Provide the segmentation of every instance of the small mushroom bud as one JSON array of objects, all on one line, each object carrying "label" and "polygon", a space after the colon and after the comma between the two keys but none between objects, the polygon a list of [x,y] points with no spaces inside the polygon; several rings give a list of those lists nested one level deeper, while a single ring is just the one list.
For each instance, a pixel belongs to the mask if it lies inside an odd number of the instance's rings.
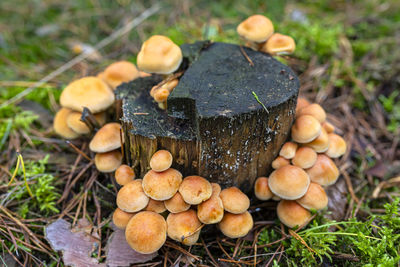
[{"label": "small mushroom bud", "polygon": [[290,54],[294,52],[296,45],[294,40],[292,37],[278,33],[275,33],[261,46],[260,51],[271,54],[272,55],[281,55]]},{"label": "small mushroom bud", "polygon": [[198,176],[189,176],[185,178],[184,178],[179,188],[179,191],[183,198],[185,202],[192,205],[196,205],[210,198],[212,193],[212,187],[210,183],[205,178]]},{"label": "small mushroom bud", "polygon": [[135,179],[135,175],[134,171],[130,166],[123,164],[115,171],[115,178],[117,183],[122,186],[130,182]]},{"label": "small mushroom bud", "polygon": [[299,97],[297,101],[296,110],[296,117],[297,115],[299,110],[302,109],[302,108],[307,106],[311,104],[310,103],[306,98],[300,97]]},{"label": "small mushroom bud", "polygon": [[273,169],[279,169],[279,168],[290,164],[290,161],[281,156],[278,156],[272,163],[271,165]]},{"label": "small mushroom bud", "polygon": [[316,151],[318,153],[322,153],[328,150],[330,141],[328,137],[328,135],[325,129],[323,128],[321,128],[321,132],[319,136],[312,141],[308,143],[305,143],[304,146],[306,146],[310,147]]},{"label": "small mushroom bud", "polygon": [[194,245],[197,241],[200,235],[201,223],[198,218],[195,211],[191,209],[183,212],[177,213],[170,213],[167,218],[167,231],[168,237],[185,245]]},{"label": "small mushroom bud", "polygon": [[317,159],[317,154],[312,148],[308,147],[300,147],[296,152],[295,156],[292,160],[292,164],[299,167],[303,169],[311,168],[315,163]]},{"label": "small mushroom bud", "polygon": [[337,158],[341,156],[346,152],[347,146],[347,145],[344,139],[340,136],[336,134],[332,133],[330,133],[329,135],[328,133],[329,143],[329,147],[327,151],[325,152],[326,154],[327,155],[332,158]]},{"label": "small mushroom bud", "polygon": [[231,187],[225,189],[221,191],[220,196],[221,199],[225,210],[231,213],[235,214],[239,214],[244,212],[248,209],[250,205],[250,201],[248,197],[241,190],[236,187]]},{"label": "small mushroom bud", "polygon": [[113,214],[112,220],[115,226],[120,229],[125,229],[129,221],[136,213],[129,213],[122,210],[118,208],[117,207]]},{"label": "small mushroom bud", "polygon": [[297,199],[303,196],[307,191],[310,183],[310,179],[307,173],[302,169],[296,166],[290,165],[286,165],[272,172],[268,180],[268,184],[271,191],[276,195],[283,199],[287,199],[292,200]]},{"label": "small mushroom bud", "polygon": [[118,123],[107,123],[107,124],[97,131],[97,132],[94,136],[89,144],[89,147],[91,151],[98,153],[102,153],[117,149],[121,147],[121,140],[120,133],[121,125]]},{"label": "small mushroom bud", "polygon": [[144,192],[142,186],[142,179],[137,179],[128,183],[121,188],[118,193],[116,202],[118,207],[122,210],[126,212],[137,212],[143,209],[147,206],[149,202],[149,198]]},{"label": "small mushroom bud", "polygon": [[270,189],[269,190],[268,182],[268,178],[266,177],[259,177],[255,182],[254,191],[257,198],[257,199],[266,201],[267,200],[271,199],[274,195]]},{"label": "small mushroom bud", "polygon": [[173,213],[177,213],[182,212],[188,210],[191,206],[191,205],[185,202],[179,192],[177,192],[173,197],[167,200],[164,200],[165,207],[166,207],[169,212]]},{"label": "small mushroom bud", "polygon": [[237,214],[233,214],[228,212],[224,214],[224,216],[222,220],[218,225],[222,233],[226,236],[232,238],[238,238],[246,236],[253,227],[253,219],[251,215],[248,211],[243,212],[245,213]]},{"label": "small mushroom bud", "polygon": [[170,94],[171,93],[167,90],[169,89],[161,88],[159,89],[155,92],[154,93],[154,100],[158,103],[162,103],[166,101],[167,101],[167,99]]},{"label": "small mushroom bud", "polygon": [[126,61],[119,61],[109,65],[104,71],[102,77],[102,78],[112,89],[116,89],[121,83],[131,81],[139,77],[139,72],[134,64],[130,62]]},{"label": "small mushroom bud", "polygon": [[165,150],[160,150],[156,152],[155,152],[151,158],[150,161],[150,166],[152,169],[153,170],[157,172],[161,172],[166,170],[170,168],[172,164],[173,159],[172,155],[169,151]]},{"label": "small mushroom bud", "polygon": [[313,103],[299,110],[298,116],[306,115],[310,115],[317,119],[320,123],[323,123],[326,119],[326,114],[324,110],[319,104]]},{"label": "small mushroom bud", "polygon": [[292,159],[295,155],[297,148],[298,145],[296,143],[290,142],[286,142],[282,147],[279,153],[279,155],[285,158],[286,159]]},{"label": "small mushroom bud", "polygon": [[297,200],[296,200],[300,205],[309,210],[313,209],[316,210],[320,210],[328,206],[328,197],[324,189],[319,184],[311,182],[309,187],[308,190],[304,196]]},{"label": "small mushroom bud", "polygon": [[322,126],[326,131],[329,135],[329,133],[333,133],[335,130],[335,126],[332,124],[326,121],[325,120],[322,124]]},{"label": "small mushroom bud", "polygon": [[320,135],[321,131],[321,125],[317,119],[312,116],[308,115],[302,115],[297,118],[294,123],[291,129],[291,136],[294,141],[298,143],[307,143],[312,141]]},{"label": "small mushroom bud", "polygon": [[311,214],[308,210],[304,208],[294,200],[281,200],[278,205],[277,208],[277,214],[280,221],[285,225],[290,228],[292,228],[296,226],[300,226],[304,224],[311,218]]},{"label": "small mushroom bud", "polygon": [[122,163],[122,155],[120,151],[118,150],[114,150],[109,152],[101,153],[97,153],[95,156],[95,163],[96,167],[100,172],[107,173],[114,172]]},{"label": "small mushroom bud", "polygon": [[266,17],[262,15],[252,15],[238,25],[237,30],[238,34],[245,39],[255,43],[260,43],[264,42],[270,38],[274,31],[274,27],[271,21]]},{"label": "small mushroom bud", "polygon": [[67,123],[67,119],[72,112],[74,112],[70,109],[66,108],[61,108],[56,114],[54,119],[53,126],[54,129],[57,134],[64,138],[69,139],[74,139],[80,136],[79,135],[79,134],[69,127]]},{"label": "small mushroom bud", "polygon": [[148,204],[145,209],[147,211],[151,211],[157,213],[162,213],[167,210],[165,206],[163,201],[159,201],[151,199],[150,199]]},{"label": "small mushroom bud", "polygon": [[220,186],[216,183],[212,183],[212,189],[213,189],[211,197],[207,200],[201,203],[197,206],[197,215],[200,221],[205,224],[212,224],[220,222],[222,220],[224,213],[224,209],[222,201],[220,197],[219,197],[221,190]]}]

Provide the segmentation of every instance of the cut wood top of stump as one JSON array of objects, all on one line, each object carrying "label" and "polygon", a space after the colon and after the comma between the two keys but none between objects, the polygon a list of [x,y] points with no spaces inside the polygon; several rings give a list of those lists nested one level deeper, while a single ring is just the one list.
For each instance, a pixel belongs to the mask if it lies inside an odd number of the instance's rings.
[{"label": "cut wood top of stump", "polygon": [[[201,127],[201,121],[211,120],[219,118],[236,118],[247,114],[268,112],[263,108],[270,110],[298,94],[299,84],[298,78],[288,66],[282,64],[269,55],[236,45],[223,43],[213,43],[199,42],[194,44],[181,46],[184,58],[184,65],[189,66],[181,77],[178,85],[168,98],[168,112],[159,109],[149,94],[150,89],[162,80],[160,76],[154,75],[150,77],[140,78],[128,83],[123,84],[116,90],[117,98],[124,99],[122,108],[123,112],[122,122],[132,126],[130,130],[135,134],[150,137],[164,136],[184,140],[196,140]],[[253,62],[254,66],[251,65],[246,56]],[[256,99],[253,93],[255,93],[262,105]]]}]

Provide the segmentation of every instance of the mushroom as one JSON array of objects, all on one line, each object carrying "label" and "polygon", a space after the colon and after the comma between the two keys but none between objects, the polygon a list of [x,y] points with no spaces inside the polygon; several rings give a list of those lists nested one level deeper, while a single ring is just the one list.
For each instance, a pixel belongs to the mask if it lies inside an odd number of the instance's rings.
[{"label": "mushroom", "polygon": [[150,94],[153,98],[154,96],[154,94],[160,89],[165,89],[169,91],[170,94],[173,90],[178,84],[179,80],[178,79],[174,79],[167,82],[160,87],[156,85],[157,86],[153,86],[150,92]]},{"label": "mushroom", "polygon": [[137,212],[143,209],[147,206],[149,202],[149,198],[144,192],[142,186],[142,179],[136,179],[124,185],[119,191],[117,195],[117,200],[116,198],[117,205],[120,209],[126,212]]},{"label": "mushroom", "polygon": [[139,77],[140,76],[139,72],[134,64],[130,62],[126,61],[119,61],[109,65],[104,71],[102,77],[102,79],[113,89],[114,89],[122,83],[131,81]]},{"label": "mushroom", "polygon": [[306,146],[310,147],[319,153],[322,153],[328,150],[330,141],[328,137],[328,135],[325,129],[323,128],[321,128],[321,132],[319,136],[312,141],[308,143],[305,143],[304,146]]},{"label": "mushroom", "polygon": [[140,70],[151,73],[166,74],[172,73],[178,69],[182,61],[182,53],[180,47],[173,43],[168,37],[160,35],[154,35],[147,40],[143,43],[140,51],[137,57],[137,63]]},{"label": "mushroom", "polygon": [[333,133],[335,130],[335,126],[332,124],[326,121],[325,120],[322,124],[322,126],[326,131],[329,135],[329,133]]},{"label": "mushroom", "polygon": [[182,174],[178,171],[172,168],[170,168],[162,172],[158,172],[151,170],[144,175],[143,182],[143,189],[146,195],[155,200],[163,201],[172,198],[178,190],[180,185],[182,181]]},{"label": "mushroom", "polygon": [[171,167],[173,159],[172,155],[169,151],[165,150],[160,150],[156,152],[155,152],[151,158],[149,166],[150,164],[151,169],[157,172],[161,172],[166,170]]},{"label": "mushroom", "polygon": [[122,186],[130,182],[135,179],[135,175],[134,171],[130,166],[123,164],[115,171],[115,178],[117,183]]},{"label": "mushroom", "polygon": [[170,213],[167,218],[167,231],[168,237],[185,245],[194,245],[197,241],[199,237],[201,228],[201,223],[198,218],[195,211],[191,209],[183,212],[177,213]]},{"label": "mushroom", "polygon": [[298,143],[307,143],[312,141],[320,135],[321,131],[321,125],[319,121],[315,118],[313,116],[307,115],[303,115],[298,117],[297,117],[291,129],[291,136],[294,141]]},{"label": "mushroom", "polygon": [[163,201],[159,201],[151,199],[150,199],[148,204],[145,209],[146,211],[150,211],[158,213],[162,213],[166,211],[167,210],[165,206]]},{"label": "mushroom", "polygon": [[242,22],[237,26],[237,31],[240,36],[249,41],[256,44],[255,47],[258,48],[258,44],[264,42],[270,38],[274,31],[274,27],[270,19],[262,15],[252,15]]},{"label": "mushroom", "polygon": [[279,155],[286,159],[292,159],[295,155],[297,148],[298,145],[296,143],[290,142],[286,142],[282,147],[279,153]]},{"label": "mushroom", "polygon": [[296,45],[294,40],[292,37],[278,33],[275,33],[261,46],[260,51],[271,54],[272,55],[281,55],[290,54],[294,52]]},{"label": "mushroom", "polygon": [[179,188],[179,191],[183,198],[185,202],[192,205],[196,205],[210,198],[212,193],[212,187],[210,183],[205,178],[198,176],[188,176],[183,179],[182,183]]},{"label": "mushroom", "polygon": [[323,154],[318,154],[316,163],[310,168],[306,170],[306,171],[310,178],[312,182],[318,183],[319,184],[323,186],[328,186],[334,184],[337,180],[339,176],[339,171],[336,166],[334,162],[327,156]]},{"label": "mushroom", "polygon": [[292,164],[299,167],[303,169],[306,169],[312,167],[315,163],[317,159],[317,154],[312,148],[308,147],[299,147],[301,148],[297,149],[296,153],[293,159],[292,160]]},{"label": "mushroom", "polygon": [[228,212],[224,214],[224,217],[218,225],[222,233],[226,236],[230,238],[238,238],[246,236],[253,227],[253,219],[251,215],[248,211],[243,212],[245,213],[237,214],[233,214]]},{"label": "mushroom", "polygon": [[254,189],[255,195],[257,198],[257,199],[266,201],[267,200],[271,199],[274,195],[270,189],[268,183],[268,178],[266,177],[258,177],[255,182]]},{"label": "mushroom", "polygon": [[[70,114],[67,118],[67,123],[68,127],[72,129],[74,131],[80,134],[89,134],[90,130],[88,126],[81,120],[82,114],[82,113],[74,111],[70,113]],[[102,112],[94,114],[94,116],[99,125],[103,125],[106,121],[106,114],[105,112]]]},{"label": "mushroom", "polygon": [[79,135],[79,134],[71,129],[67,124],[67,119],[69,115],[73,112],[71,109],[65,108],[61,108],[56,114],[53,123],[53,127],[55,132],[62,137],[68,139],[74,139],[80,136]]},{"label": "mushroom", "polygon": [[108,151],[110,152],[101,153],[97,153],[95,156],[95,164],[97,169],[101,172],[107,173],[112,172],[114,172],[122,163],[122,155],[120,151],[118,150]]},{"label": "mushroom", "polygon": [[219,197],[221,190],[220,186],[216,183],[212,183],[212,193],[211,197],[207,200],[201,203],[197,206],[197,215],[200,221],[205,224],[212,224],[220,222],[222,220],[224,213],[224,207],[221,198]]},{"label": "mushroom", "polygon": [[318,104],[316,103],[314,103],[302,108],[299,110],[297,115],[299,116],[306,115],[310,115],[317,119],[320,123],[323,123],[326,119],[326,113],[322,107]]},{"label": "mushroom", "polygon": [[105,110],[113,104],[115,99],[114,93],[110,89],[105,82],[100,79],[96,77],[89,76],[76,80],[71,83],[65,88],[61,94],[60,98],[60,102],[61,106],[69,108],[73,110],[81,112],[83,111],[83,107],[87,107],[92,113],[97,113]]},{"label": "mushroom", "polygon": [[292,228],[296,226],[301,226],[308,222],[312,216],[310,212],[295,201],[293,200],[282,200],[278,203],[277,208],[277,214],[280,221],[285,225],[290,228]]},{"label": "mushroom", "polygon": [[106,152],[117,149],[121,147],[121,139],[120,135],[121,125],[118,123],[112,122],[114,123],[108,123],[104,125],[101,129],[99,129],[92,139],[89,145],[90,150],[94,152],[101,153]]},{"label": "mushroom", "polygon": [[308,190],[304,196],[297,200],[296,201],[303,207],[309,210],[313,209],[316,210],[320,210],[328,206],[328,197],[325,191],[322,187],[322,186],[316,183],[311,182],[309,187]]},{"label": "mushroom", "polygon": [[307,192],[310,182],[310,178],[306,172],[302,169],[296,166],[290,165],[286,165],[272,172],[269,177],[268,182],[269,187],[272,192],[276,195],[283,199],[293,200],[301,197]]},{"label": "mushroom", "polygon": [[221,191],[220,196],[221,199],[225,210],[231,213],[236,214],[240,214],[244,212],[248,209],[250,205],[250,201],[248,197],[241,190],[236,187],[231,187],[225,189]]},{"label": "mushroom", "polygon": [[165,206],[169,212],[173,213],[177,213],[182,212],[188,210],[191,206],[191,205],[185,202],[179,192],[177,192],[173,197],[169,199],[164,201]]},{"label": "mushroom", "polygon": [[113,222],[116,227],[120,229],[125,229],[129,221],[136,213],[129,213],[122,210],[118,208],[117,207],[113,214],[112,219]]},{"label": "mushroom", "polygon": [[310,106],[310,102],[307,99],[302,97],[298,97],[297,101],[296,110],[296,114],[298,114],[298,111],[304,107],[308,106],[309,104]]},{"label": "mushroom", "polygon": [[144,211],[138,213],[132,217],[125,229],[125,237],[127,242],[131,248],[140,253],[145,254],[150,254],[155,252],[160,249],[165,242],[167,235],[167,224],[164,218],[160,215],[156,213],[149,211]]},{"label": "mushroom", "polygon": [[333,158],[337,158],[341,156],[346,152],[347,146],[346,142],[345,141],[342,137],[338,135],[333,133],[329,133],[328,135],[329,143],[329,147],[325,153],[330,157]]},{"label": "mushroom", "polygon": [[164,88],[159,88],[154,94],[154,100],[158,103],[163,103],[167,101],[169,94],[170,96],[170,91],[168,89]]},{"label": "mushroom", "polygon": [[273,169],[278,169],[283,166],[291,164],[290,163],[290,161],[281,156],[279,156],[273,161],[272,161],[271,165]]}]

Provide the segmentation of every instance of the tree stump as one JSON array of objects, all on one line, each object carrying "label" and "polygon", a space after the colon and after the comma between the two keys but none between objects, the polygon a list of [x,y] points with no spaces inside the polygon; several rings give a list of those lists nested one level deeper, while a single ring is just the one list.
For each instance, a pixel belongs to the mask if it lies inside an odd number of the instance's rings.
[{"label": "tree stump", "polygon": [[151,87],[161,81],[161,76],[154,76],[138,79],[120,86],[117,91],[117,97],[122,100],[122,124],[125,137],[125,155],[128,163],[133,166],[138,177],[142,177],[150,168],[149,163],[152,154],[159,149],[169,150],[174,158],[173,167],[181,171],[184,175],[200,175],[224,187],[237,186],[246,192],[250,191],[256,178],[267,175],[270,170],[270,165],[288,136],[294,118],[299,86],[298,79],[291,69],[277,61],[269,55],[232,44],[218,43],[196,43],[196,45],[182,45],[185,71],[177,86],[169,97],[167,111],[160,110],[149,94]]}]

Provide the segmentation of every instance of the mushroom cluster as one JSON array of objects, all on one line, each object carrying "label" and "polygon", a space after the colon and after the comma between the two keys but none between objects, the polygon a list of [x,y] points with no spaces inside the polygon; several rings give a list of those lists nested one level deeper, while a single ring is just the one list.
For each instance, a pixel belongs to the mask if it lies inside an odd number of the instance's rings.
[{"label": "mushroom cluster", "polygon": [[211,183],[201,176],[188,176],[184,178],[178,170],[172,168],[173,158],[170,152],[165,150],[159,150],[150,158],[150,170],[144,175],[143,179],[135,179],[135,174],[132,168],[126,165],[122,165],[116,170],[115,175],[116,182],[122,186],[117,195],[116,201],[118,206],[113,215],[113,224],[119,228],[124,229],[127,242],[135,251],[145,254],[152,253],[160,249],[168,237],[185,245],[189,246],[195,244],[199,238],[202,227],[207,224],[217,224],[222,233],[231,238],[238,238],[247,235],[253,226],[253,219],[248,210],[250,203],[249,198],[235,186],[222,190],[218,183]]},{"label": "mushroom cluster", "polygon": [[150,92],[151,97],[158,103],[159,108],[166,109],[167,99],[169,95],[178,84],[178,79],[171,75],[173,73],[178,69],[183,59],[182,52],[179,46],[174,43],[170,38],[160,35],[154,35],[144,42],[138,55],[137,60],[138,68],[149,73],[162,74],[165,79],[159,84],[153,87]]},{"label": "mushroom cluster", "polygon": [[347,149],[345,140],[334,132],[335,128],[332,124],[326,121],[326,114],[323,108],[319,104],[309,103],[305,98],[299,98],[296,109],[296,118],[291,129],[291,141],[285,143],[282,147],[277,158],[271,163],[274,170],[269,177],[260,177],[256,180],[254,189],[256,197],[261,200],[267,200],[272,199],[280,201],[277,207],[277,214],[281,222],[289,227],[293,227],[302,225],[308,222],[311,217],[310,210],[321,210],[328,206],[328,198],[324,188],[335,183],[339,176],[339,171],[333,160],[343,155]]},{"label": "mushroom cluster", "polygon": [[242,22],[237,26],[237,31],[240,36],[246,40],[246,45],[256,50],[273,55],[283,55],[293,53],[296,47],[294,39],[290,36],[278,33],[274,33],[274,28],[273,24],[270,19],[262,15],[252,15]]},{"label": "mushroom cluster", "polygon": [[[118,61],[110,65],[102,72],[96,76],[89,76],[74,81],[67,85],[61,94],[60,99],[61,109],[56,113],[53,124],[55,132],[62,137],[68,139],[74,139],[84,135],[90,135],[95,130],[97,130],[92,139],[89,146],[90,150],[96,153],[94,160],[98,170],[102,172],[113,172],[121,165],[122,159],[122,155],[119,150],[122,141],[121,126],[119,123],[107,122],[108,113],[112,113],[112,109],[115,99],[113,90],[123,82],[128,82],[137,78],[146,76],[150,74],[139,71],[134,64],[127,61]],[[88,119],[85,119],[83,115],[84,107],[88,110]]]}]

